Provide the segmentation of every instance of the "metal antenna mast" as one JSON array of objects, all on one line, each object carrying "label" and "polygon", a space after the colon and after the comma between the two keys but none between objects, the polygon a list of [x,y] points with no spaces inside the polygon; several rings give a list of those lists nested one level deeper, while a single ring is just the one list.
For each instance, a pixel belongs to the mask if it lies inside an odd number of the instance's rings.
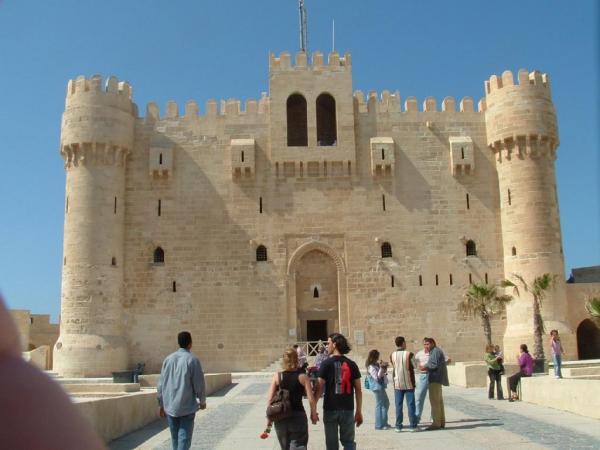
[{"label": "metal antenna mast", "polygon": [[304,4],[304,0],[299,0],[299,11],[300,33],[300,48],[302,52],[307,52],[307,16],[306,9]]}]

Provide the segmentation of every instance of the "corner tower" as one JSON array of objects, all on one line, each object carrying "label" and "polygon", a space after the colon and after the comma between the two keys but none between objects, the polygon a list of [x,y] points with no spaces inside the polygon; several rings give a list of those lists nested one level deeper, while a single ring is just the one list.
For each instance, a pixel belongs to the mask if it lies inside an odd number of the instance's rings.
[{"label": "corner tower", "polygon": [[[536,71],[520,70],[516,82],[511,71],[504,72],[500,78],[494,75],[486,82],[485,115],[488,145],[494,153],[499,180],[501,220],[505,276],[510,277],[512,273],[520,274],[529,284],[536,277],[546,273],[556,275],[556,285],[542,305],[542,313],[547,329],[557,328],[564,337],[564,345],[572,350],[573,334],[567,323],[567,303],[564,276],[564,265],[554,162],[559,141],[555,110],[551,97],[550,83],[547,75]],[[513,300],[507,310],[507,327],[504,338],[505,352],[517,351],[521,343],[533,344],[532,301],[528,294],[521,292],[521,297]]]},{"label": "corner tower", "polygon": [[60,335],[54,349],[54,370],[64,376],[107,376],[112,371],[126,369],[128,362],[127,350],[122,320],[124,219],[125,171],[126,157],[133,147],[136,107],[131,100],[131,87],[125,82],[119,82],[112,76],[103,88],[100,76],[89,78],[80,77],[68,83],[65,111],[62,118],[61,141],[61,155],[65,163],[66,185]]}]

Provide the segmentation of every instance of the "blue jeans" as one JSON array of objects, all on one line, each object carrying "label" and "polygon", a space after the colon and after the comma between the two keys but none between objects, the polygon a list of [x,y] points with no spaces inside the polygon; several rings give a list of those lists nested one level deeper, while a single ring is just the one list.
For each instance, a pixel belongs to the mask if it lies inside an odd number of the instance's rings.
[{"label": "blue jeans", "polygon": [[388,413],[390,402],[386,390],[382,388],[383,389],[374,390],[373,392],[375,396],[375,429],[381,429],[385,426],[388,426]]},{"label": "blue jeans", "polygon": [[428,373],[422,373],[417,376],[416,383],[415,395],[416,401],[416,415],[417,423],[420,423],[424,405],[428,390]]},{"label": "blue jeans", "polygon": [[[344,450],[356,450],[355,433],[354,410],[337,410],[335,411],[324,411],[323,423],[324,423],[326,446],[327,450],[339,450],[339,445],[340,441]],[[338,429],[339,431],[339,443],[338,441]]]},{"label": "blue jeans", "polygon": [[394,389],[395,395],[396,419],[396,423],[395,425],[396,429],[402,429],[403,423],[403,402],[405,397],[406,399],[407,407],[409,419],[410,428],[417,428],[417,420],[415,412],[415,394],[414,389],[406,390],[402,390]]},{"label": "blue jeans", "polygon": [[553,354],[552,356],[554,367],[554,372],[556,377],[562,378],[561,367],[562,362],[562,358],[560,354]]},{"label": "blue jeans", "polygon": [[175,417],[167,415],[168,422],[171,434],[173,450],[189,450],[191,446],[195,414],[196,413],[179,417]]}]

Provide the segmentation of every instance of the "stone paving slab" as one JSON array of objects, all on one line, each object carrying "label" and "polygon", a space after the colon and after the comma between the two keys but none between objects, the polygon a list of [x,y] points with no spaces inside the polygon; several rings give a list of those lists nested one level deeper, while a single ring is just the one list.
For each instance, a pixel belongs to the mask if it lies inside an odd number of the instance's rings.
[{"label": "stone paving slab", "polygon": [[[488,401],[485,389],[469,389],[450,387],[444,389],[447,423],[447,429],[438,431],[423,431],[412,433],[407,430],[397,433],[392,430],[378,431],[374,429],[374,395],[365,391],[363,413],[365,422],[356,432],[357,447],[361,449],[397,449],[408,446],[423,449],[465,450],[470,449],[559,449],[600,448],[600,421],[556,410],[522,402]],[[197,413],[192,449],[264,449],[275,450],[279,448],[274,430],[268,439],[262,440],[258,437],[265,425],[264,413],[269,379],[247,376],[233,380],[235,385],[207,399],[208,409]],[[143,429],[115,441],[109,446],[113,450],[143,449],[170,450],[170,435],[165,421],[157,421]],[[309,424],[309,449],[325,449],[323,426],[320,422],[314,426]],[[394,407],[392,403],[390,410],[389,422],[395,421]],[[425,404],[424,419],[429,417],[429,405]],[[388,388],[388,394],[393,403],[393,390]],[[319,408],[321,416],[322,403]]]}]

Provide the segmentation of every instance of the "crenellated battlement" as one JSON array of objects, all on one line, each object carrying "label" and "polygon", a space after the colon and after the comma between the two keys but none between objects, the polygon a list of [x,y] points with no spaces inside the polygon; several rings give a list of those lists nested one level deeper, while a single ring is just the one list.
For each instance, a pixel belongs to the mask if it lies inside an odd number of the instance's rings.
[{"label": "crenellated battlement", "polygon": [[159,105],[155,102],[147,103],[145,119],[156,121],[166,119],[176,119],[182,117],[187,120],[206,118],[206,117],[227,116],[233,117],[240,116],[266,115],[269,111],[270,100],[265,91],[259,100],[253,99],[247,99],[244,103],[244,107],[242,110],[242,101],[238,99],[230,99],[217,101],[213,99],[208,100],[206,103],[205,113],[201,115],[199,106],[197,102],[193,100],[187,101],[183,110],[183,116],[180,115],[180,109],[176,102],[172,101],[167,102],[165,114],[161,115]]},{"label": "crenellated battlement", "polygon": [[347,53],[342,57],[336,52],[332,52],[328,54],[327,62],[325,64],[323,52],[317,51],[313,52],[310,64],[307,53],[301,51],[296,54],[294,63],[293,64],[290,52],[284,51],[278,57],[274,53],[270,53],[269,60],[269,68],[270,72],[294,70],[310,70],[308,69],[323,71],[329,70],[332,71],[350,71],[352,65],[351,58],[351,54]]},{"label": "crenellated battlement", "polygon": [[[366,98],[362,91],[358,90],[353,93],[355,107],[359,113],[403,112],[407,113],[416,112],[432,112],[449,113],[462,112],[471,113],[475,112],[473,99],[469,97],[462,98],[457,112],[455,98],[450,96],[444,98],[440,104],[440,111],[437,107],[438,101],[433,97],[427,97],[422,103],[421,109],[419,109],[417,97],[407,97],[402,108],[400,93],[398,90],[393,93],[385,89],[379,96],[376,91],[369,91]],[[477,112],[482,112],[481,107]]]},{"label": "crenellated battlement", "polygon": [[511,70],[504,71],[501,76],[493,75],[487,80],[485,82],[485,88],[486,96],[491,95],[507,87],[516,86],[526,89],[550,89],[550,80],[548,74],[537,71],[530,72],[526,69],[519,69],[516,81]]},{"label": "crenellated battlement", "polygon": [[67,87],[65,109],[90,105],[111,106],[125,111],[133,115],[137,115],[137,108],[132,101],[132,87],[127,81],[120,81],[114,76],[108,77],[103,84],[101,76],[96,74],[89,79],[82,75],[74,79],[68,81]]}]

